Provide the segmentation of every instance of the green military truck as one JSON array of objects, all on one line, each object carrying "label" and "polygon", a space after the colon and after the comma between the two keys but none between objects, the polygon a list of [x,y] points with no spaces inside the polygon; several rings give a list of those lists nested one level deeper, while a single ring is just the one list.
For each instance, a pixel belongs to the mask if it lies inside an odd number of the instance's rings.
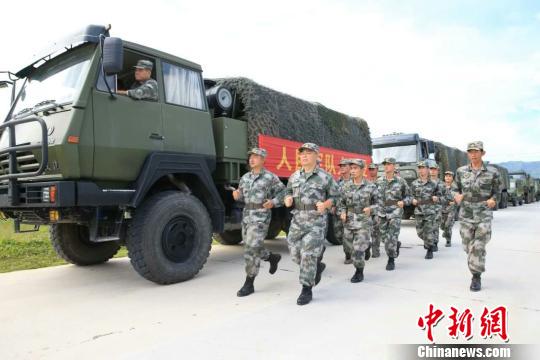
[{"label": "green military truck", "polygon": [[513,171],[508,174],[513,179],[520,182],[516,182],[516,187],[519,187],[522,193],[520,205],[523,203],[527,204],[531,203],[535,201],[534,184],[534,180],[531,175],[521,169],[520,171]]},{"label": "green military truck", "polygon": [[509,198],[509,202],[511,202],[513,206],[521,205],[524,203],[525,195],[524,197],[525,191],[524,192],[525,183],[520,174],[509,173],[510,182],[509,185],[508,194]]},{"label": "green military truck", "polygon": [[508,192],[510,184],[510,178],[508,170],[504,167],[500,165],[487,162],[487,166],[493,168],[499,172],[501,182],[500,191],[497,196],[497,207],[495,210],[499,209],[503,209],[508,207],[508,203],[510,200],[509,194]]},{"label": "green military truck", "polygon": [[[21,224],[50,225],[50,237],[57,254],[76,265],[91,265],[105,262],[115,255],[122,244],[127,245],[132,267],[146,279],[163,285],[191,279],[203,266],[209,254],[214,233],[222,243],[240,243],[241,207],[233,201],[230,189],[245,171],[248,146],[259,145],[262,133],[278,144],[270,153],[281,162],[275,165],[284,180],[298,167],[294,150],[297,142],[313,141],[329,147],[321,160],[331,170],[345,152],[370,159],[371,143],[367,123],[315,104],[267,89],[245,79],[203,80],[201,67],[193,62],[131,42],[109,36],[109,27],[92,25],[54,45],[16,73],[18,92],[0,129],[0,210],[4,218],[14,219],[15,231],[21,231]],[[133,67],[141,58],[153,62],[152,78],[158,82],[158,101],[134,100],[126,96],[116,95],[116,90],[129,89],[134,81]],[[288,213],[281,208],[273,212],[270,238],[288,227]]]},{"label": "green military truck", "polygon": [[[373,153],[372,157],[374,162],[380,164],[385,157],[394,157],[399,165],[400,169],[400,176],[404,178],[410,185],[418,176],[416,165],[418,161],[431,159],[437,161],[440,167],[440,176],[442,180],[444,176],[444,172],[449,170],[455,172],[458,167],[467,164],[467,153],[434,141],[422,138],[417,134],[411,134],[395,133],[372,139]],[[404,219],[408,219],[414,214],[414,205],[404,207]],[[383,167],[379,166],[379,175],[383,175]]]},{"label": "green military truck", "polygon": [[535,197],[536,201],[540,201],[540,179],[538,178],[534,178],[534,179]]}]

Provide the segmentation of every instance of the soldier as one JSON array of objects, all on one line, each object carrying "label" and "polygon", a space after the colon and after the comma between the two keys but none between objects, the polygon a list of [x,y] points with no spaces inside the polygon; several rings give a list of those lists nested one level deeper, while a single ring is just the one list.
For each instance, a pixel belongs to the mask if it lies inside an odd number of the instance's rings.
[{"label": "soldier", "polygon": [[300,282],[302,286],[302,290],[297,302],[298,306],[308,304],[312,299],[312,287],[319,282],[326,265],[321,261],[328,217],[326,212],[334,206],[338,193],[338,187],[332,176],[318,166],[317,161],[319,154],[319,147],[312,143],[305,143],[299,149],[301,169],[292,174],[288,182],[285,203],[287,207],[295,206],[292,212],[293,216],[287,238],[289,248],[293,262],[300,264]]},{"label": "soldier", "polygon": [[434,161],[429,161],[429,171],[431,179],[434,181],[439,189],[440,197],[440,201],[434,205],[436,210],[436,217],[435,219],[436,223],[436,227],[433,229],[434,233],[434,241],[433,252],[438,252],[439,232],[439,228],[441,224],[442,214],[442,209],[443,205],[446,205],[446,188],[442,182],[439,177],[439,165]]},{"label": "soldier", "polygon": [[338,211],[340,217],[344,224],[344,239],[351,243],[353,248],[352,257],[352,261],[356,270],[350,281],[354,283],[361,282],[364,278],[363,272],[365,264],[364,258],[369,253],[370,243],[369,239],[372,225],[371,215],[377,210],[377,190],[376,185],[372,182],[368,182],[363,176],[365,166],[365,162],[360,159],[351,159],[351,170],[352,180],[348,182],[343,186]]},{"label": "soldier", "polygon": [[412,203],[415,207],[414,211],[416,226],[416,230],[419,237],[424,243],[424,247],[427,251],[424,259],[433,259],[434,238],[435,234],[434,227],[437,227],[436,220],[438,209],[436,205],[439,203],[439,199],[441,195],[439,187],[430,177],[425,161],[421,161],[417,163],[419,178],[413,181],[411,185],[411,193],[413,198]]},{"label": "soldier", "polygon": [[[380,241],[379,226],[377,212],[373,211],[371,215],[372,219],[371,246],[371,255],[374,259],[380,256]],[[367,181],[371,182],[376,185],[378,169],[377,165],[371,162],[368,167],[367,176]]]},{"label": "soldier", "polygon": [[[351,264],[352,262],[351,256],[352,250],[352,243],[344,238],[344,227],[342,222],[337,214],[336,207],[332,207],[332,222],[334,231],[334,235],[337,239],[342,240],[343,249],[345,256],[344,264]],[[351,159],[342,159],[339,164],[340,174],[340,178],[337,180],[338,190],[341,197],[343,185],[350,180],[350,170]],[[339,203],[339,196],[336,200],[336,203]]]},{"label": "soldier", "polygon": [[451,171],[446,171],[444,176],[447,199],[447,203],[442,209],[442,215],[441,226],[440,228],[443,232],[443,236],[446,240],[446,247],[450,247],[451,243],[452,231],[455,220],[456,207],[454,197],[457,193],[457,188],[453,181],[454,177],[454,173]]},{"label": "soldier", "polygon": [[117,90],[117,94],[126,95],[136,100],[151,100],[158,101],[158,86],[157,81],[151,78],[151,75],[153,67],[153,63],[148,60],[139,60],[136,66],[134,66],[135,70],[135,81],[130,90]]},{"label": "soldier", "polygon": [[408,185],[404,179],[395,175],[395,166],[396,160],[390,157],[383,160],[385,175],[376,180],[379,193],[378,199],[379,199],[378,213],[379,231],[382,240],[385,244],[385,250],[388,257],[388,262],[386,266],[386,270],[394,270],[395,266],[395,258],[399,256],[399,251],[401,244],[398,240],[403,212],[403,207],[410,204],[410,194]]},{"label": "soldier", "polygon": [[237,293],[240,298],[254,293],[254,279],[258,275],[261,259],[270,263],[269,274],[274,274],[281,258],[281,254],[274,254],[265,249],[264,243],[271,217],[271,208],[282,205],[285,192],[285,187],[277,176],[263,167],[267,153],[265,149],[259,148],[254,148],[248,151],[250,171],[242,176],[237,190],[233,190],[233,198],[237,201],[245,201],[242,223],[242,236],[244,243],[244,253],[246,277],[245,283]]},{"label": "soldier", "polygon": [[485,153],[482,141],[476,141],[468,144],[467,149],[469,164],[461,167],[456,172],[456,185],[459,193],[455,197],[456,204],[461,205],[459,220],[460,220],[460,233],[465,251],[468,255],[468,266],[473,276],[470,287],[470,291],[479,291],[481,287],[481,275],[485,270],[486,246],[492,236],[491,224],[493,216],[492,212],[497,204],[496,200],[500,189],[500,175],[494,167],[486,167],[482,159]]}]

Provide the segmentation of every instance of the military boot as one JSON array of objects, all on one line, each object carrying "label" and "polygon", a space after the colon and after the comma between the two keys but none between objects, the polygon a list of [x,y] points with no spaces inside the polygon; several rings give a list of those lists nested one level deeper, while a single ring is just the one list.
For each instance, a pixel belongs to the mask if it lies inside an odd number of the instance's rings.
[{"label": "military boot", "polygon": [[394,258],[390,257],[388,258],[388,262],[386,266],[386,270],[390,271],[395,269],[395,267]]},{"label": "military boot", "polygon": [[438,251],[438,247],[437,243],[438,245],[437,241],[432,247],[432,252],[436,252]]},{"label": "military boot", "polygon": [[357,268],[354,275],[353,276],[350,280],[352,283],[357,283],[363,281],[364,278],[363,271],[364,268]]},{"label": "military boot", "polygon": [[446,238],[446,242],[445,246],[447,247],[451,247],[451,240],[450,238]]},{"label": "military boot", "polygon": [[366,261],[370,259],[371,257],[371,245],[369,245],[365,252],[364,258]]},{"label": "military boot", "polygon": [[318,261],[317,265],[317,269],[315,279],[315,285],[316,285],[320,282],[322,273],[325,269],[326,266],[324,262]]},{"label": "military boot", "polygon": [[345,257],[344,264],[351,264],[352,262],[351,254],[345,254]]},{"label": "military boot", "polygon": [[432,246],[428,248],[425,256],[425,259],[433,259],[433,246]]},{"label": "military boot", "polygon": [[274,274],[277,270],[277,268],[278,264],[281,259],[281,255],[279,254],[275,254],[271,253],[267,259],[264,261],[268,261],[270,264],[269,272],[270,274]]},{"label": "military boot", "polygon": [[253,293],[254,293],[254,281],[255,277],[253,277],[247,276],[244,284],[241,289],[237,292],[237,297],[242,297],[247,296]]},{"label": "military boot", "polygon": [[297,304],[300,305],[304,305],[309,303],[312,299],[312,287],[303,285],[301,293],[299,296],[297,300]]},{"label": "military boot", "polygon": [[481,290],[481,273],[474,273],[472,279],[470,287],[470,290],[475,292]]}]

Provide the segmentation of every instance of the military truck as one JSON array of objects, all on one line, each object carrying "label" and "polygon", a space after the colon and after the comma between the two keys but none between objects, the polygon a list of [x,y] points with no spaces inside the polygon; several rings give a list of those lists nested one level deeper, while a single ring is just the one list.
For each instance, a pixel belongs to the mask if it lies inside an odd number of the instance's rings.
[{"label": "military truck", "polygon": [[[269,148],[268,165],[284,179],[298,168],[297,146],[302,142],[312,141],[324,146],[321,156],[321,165],[333,173],[341,157],[356,156],[370,160],[371,144],[367,123],[362,119],[350,117],[317,104],[297,99],[258,85],[246,79],[203,79],[201,67],[196,63],[151,48],[110,36],[110,27],[92,25],[50,47],[16,73],[18,92],[0,129],[0,210],[4,218],[13,219],[15,230],[20,233],[22,224],[34,226],[33,230],[44,224],[50,225],[50,238],[58,255],[75,265],[90,265],[106,262],[126,243],[133,268],[143,277],[160,284],[168,284],[190,279],[200,271],[209,256],[213,234],[223,243],[240,243],[241,207],[233,201],[231,191],[246,170],[247,151],[250,146],[261,145]],[[152,78],[159,84],[158,101],[134,100],[129,97],[117,95],[116,91],[130,88],[134,82],[134,66],[140,58],[153,62]],[[269,238],[288,228],[287,212],[280,208],[273,213]]]},{"label": "military truck", "polygon": [[540,179],[538,178],[534,178],[535,196],[536,201],[540,201]]},{"label": "military truck", "polygon": [[486,162],[488,167],[494,168],[499,172],[501,184],[500,191],[497,195],[497,207],[495,210],[499,209],[503,209],[508,207],[509,197],[508,191],[510,183],[510,179],[508,169],[502,166],[497,164],[493,164]]},{"label": "military truck", "polygon": [[528,204],[535,201],[534,188],[534,181],[532,177],[526,172],[522,170],[518,171],[513,171],[508,174],[512,179],[519,180],[522,188],[523,195],[522,196],[522,203]]},{"label": "military truck", "polygon": [[[416,162],[429,159],[437,161],[440,167],[440,176],[442,180],[444,176],[444,172],[449,170],[455,172],[458,167],[467,164],[467,153],[434,141],[422,138],[416,133],[410,134],[394,133],[387,135],[372,139],[373,153],[373,161],[380,164],[385,157],[394,157],[400,167],[400,176],[404,178],[410,185],[418,176]],[[408,219],[414,214],[414,206],[405,206],[403,218]],[[383,167],[379,166],[379,175],[383,175]]]},{"label": "military truck", "polygon": [[511,174],[510,172],[509,177],[510,179],[508,192],[509,202],[511,202],[513,206],[522,205],[524,202],[524,180],[520,178],[520,176],[516,174]]}]

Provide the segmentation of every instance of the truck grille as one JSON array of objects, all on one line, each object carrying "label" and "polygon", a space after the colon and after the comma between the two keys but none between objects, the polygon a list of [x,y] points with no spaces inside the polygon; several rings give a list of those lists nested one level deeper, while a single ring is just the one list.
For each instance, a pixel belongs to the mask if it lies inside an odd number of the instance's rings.
[{"label": "truck grille", "polygon": [[[31,151],[17,151],[17,165],[19,173],[30,173],[38,170],[40,165]],[[8,154],[0,154],[0,175],[9,174],[9,163]]]}]

